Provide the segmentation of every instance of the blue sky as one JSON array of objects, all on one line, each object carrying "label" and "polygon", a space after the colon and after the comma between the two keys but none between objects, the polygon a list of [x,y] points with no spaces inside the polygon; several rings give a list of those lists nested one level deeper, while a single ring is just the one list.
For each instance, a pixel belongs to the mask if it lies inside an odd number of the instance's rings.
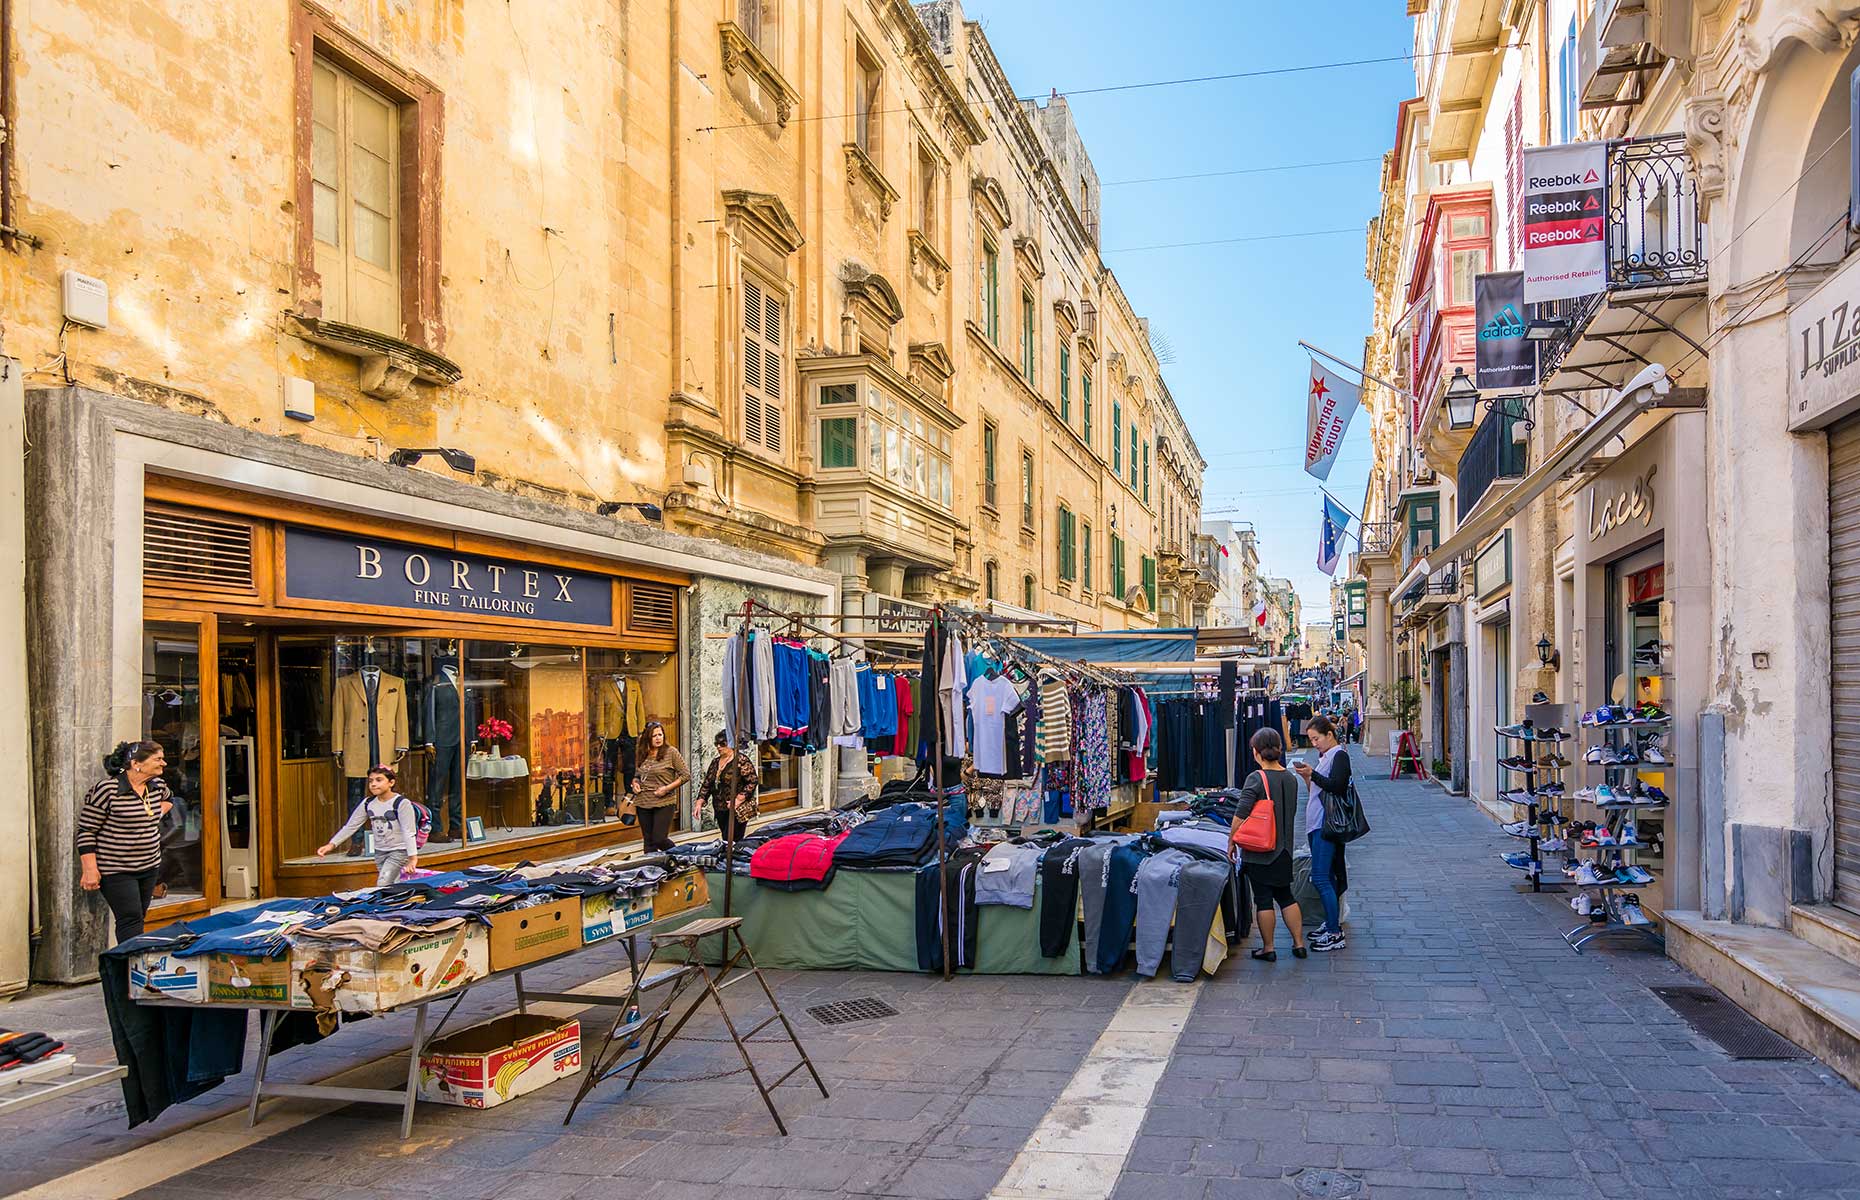
[{"label": "blue sky", "polygon": [[[1123,180],[1380,156],[1392,141],[1396,104],[1413,93],[1413,69],[1406,61],[1242,80],[1071,96],[1070,105],[1103,186],[1102,248],[1132,302],[1173,345],[1175,361],[1164,373],[1209,466],[1204,483],[1204,513],[1256,525],[1266,572],[1291,578],[1312,621],[1329,611],[1328,580],[1315,566],[1320,516],[1319,484],[1302,468],[1307,360],[1300,338],[1356,362],[1371,314],[1362,229],[1378,209],[1377,162],[1211,179],[1118,185]],[[1356,0],[1346,5],[1168,1],[1137,6],[1094,0],[965,0],[965,13],[981,23],[1019,95],[1398,55],[1411,49],[1411,22],[1392,0]],[[1371,456],[1365,420],[1358,414],[1327,485],[1352,510],[1359,508]],[[1153,251],[1138,247],[1349,227],[1351,234]]]}]

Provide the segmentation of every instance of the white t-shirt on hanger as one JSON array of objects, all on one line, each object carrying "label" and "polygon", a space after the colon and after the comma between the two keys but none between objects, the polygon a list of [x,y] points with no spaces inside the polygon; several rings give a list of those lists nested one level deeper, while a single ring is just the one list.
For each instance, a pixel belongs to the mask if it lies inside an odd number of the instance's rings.
[{"label": "white t-shirt on hanger", "polygon": [[968,691],[969,710],[973,727],[972,751],[976,770],[984,774],[1001,775],[1006,774],[1006,720],[1021,704],[1020,692],[1004,675],[991,679],[984,675],[970,683]]}]

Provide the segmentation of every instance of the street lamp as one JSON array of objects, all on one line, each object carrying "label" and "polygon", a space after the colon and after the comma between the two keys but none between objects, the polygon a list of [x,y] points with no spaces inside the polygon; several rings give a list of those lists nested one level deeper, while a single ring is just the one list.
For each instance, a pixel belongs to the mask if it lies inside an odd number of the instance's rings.
[{"label": "street lamp", "polygon": [[1540,636],[1536,644],[1536,648],[1541,665],[1546,668],[1554,669],[1560,657],[1557,651],[1546,634]]},{"label": "street lamp", "polygon": [[1449,428],[1453,430],[1468,430],[1474,427],[1476,410],[1480,395],[1474,382],[1461,367],[1456,367],[1452,378],[1445,390],[1444,397],[1448,412]]}]

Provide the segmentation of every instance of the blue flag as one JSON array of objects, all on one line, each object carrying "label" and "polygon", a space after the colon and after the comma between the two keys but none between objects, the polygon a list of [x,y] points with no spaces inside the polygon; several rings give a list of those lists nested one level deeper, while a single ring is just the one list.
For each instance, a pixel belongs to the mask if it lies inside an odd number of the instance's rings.
[{"label": "blue flag", "polygon": [[1333,575],[1341,557],[1343,543],[1351,518],[1349,512],[1326,494],[1323,498],[1323,511],[1320,547],[1317,562],[1318,568],[1328,575]]}]

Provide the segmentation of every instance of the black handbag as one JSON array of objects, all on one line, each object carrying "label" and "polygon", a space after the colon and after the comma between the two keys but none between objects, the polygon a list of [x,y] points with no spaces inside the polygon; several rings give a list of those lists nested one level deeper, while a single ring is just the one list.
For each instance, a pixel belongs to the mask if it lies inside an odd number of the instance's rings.
[{"label": "black handbag", "polygon": [[1345,795],[1326,791],[1322,793],[1324,816],[1321,834],[1329,840],[1341,843],[1354,841],[1371,831],[1357,786],[1352,780]]}]

